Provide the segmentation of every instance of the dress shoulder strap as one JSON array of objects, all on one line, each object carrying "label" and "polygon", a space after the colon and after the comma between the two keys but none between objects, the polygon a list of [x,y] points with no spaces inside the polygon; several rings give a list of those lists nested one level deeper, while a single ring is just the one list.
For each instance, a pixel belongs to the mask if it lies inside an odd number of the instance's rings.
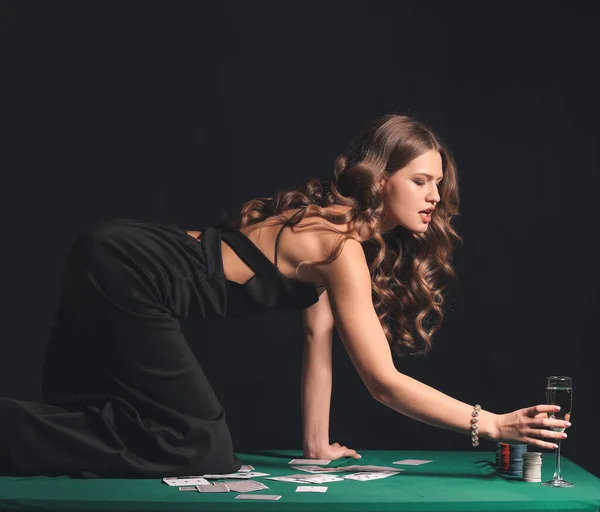
[{"label": "dress shoulder strap", "polygon": [[275,248],[274,263],[275,267],[277,267],[278,257],[278,245],[281,233],[282,233],[284,228],[289,225],[289,224],[295,216],[299,214],[302,210],[303,209],[300,209],[288,219],[284,222],[277,235],[275,243]]},{"label": "dress shoulder strap", "polygon": [[222,226],[221,231],[222,237],[245,264],[257,274],[265,278],[269,276],[276,278],[277,270],[276,268],[262,251],[244,234],[240,231],[227,227]]}]

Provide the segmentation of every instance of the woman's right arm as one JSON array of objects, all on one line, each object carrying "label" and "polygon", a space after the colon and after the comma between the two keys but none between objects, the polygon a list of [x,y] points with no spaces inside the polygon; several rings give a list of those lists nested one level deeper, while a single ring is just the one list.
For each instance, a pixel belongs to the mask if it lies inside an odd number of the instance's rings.
[{"label": "woman's right arm", "polygon": [[332,387],[332,338],[334,327],[334,323],[328,298],[326,291],[321,294],[318,302],[302,312],[305,338],[302,364],[301,385],[301,403],[303,430],[303,448],[304,456],[308,458],[336,460],[342,457],[349,457],[360,458],[356,451],[338,443],[330,444],[329,429],[330,408]]},{"label": "woman's right arm", "polygon": [[[470,422],[473,405],[462,402],[397,371],[394,365],[391,350],[381,326],[372,301],[372,283],[363,249],[359,242],[350,238],[345,243],[339,257],[330,264],[317,266],[317,270],[326,284],[336,327],[352,362],[372,396],[381,403],[407,416],[430,425],[470,435]],[[555,444],[536,439],[538,437],[559,438],[561,434],[539,427],[563,426],[561,421],[541,418],[547,406],[539,406],[499,415],[483,410],[479,414],[479,437],[495,440],[516,440],[546,448],[555,448]]]},{"label": "woman's right arm", "polygon": [[330,446],[329,429],[330,407],[332,387],[332,338],[334,326],[326,290],[320,297],[318,302],[307,309],[303,312],[304,340],[301,379],[301,406],[303,430],[303,443],[304,455],[309,458],[323,458],[320,453]]}]

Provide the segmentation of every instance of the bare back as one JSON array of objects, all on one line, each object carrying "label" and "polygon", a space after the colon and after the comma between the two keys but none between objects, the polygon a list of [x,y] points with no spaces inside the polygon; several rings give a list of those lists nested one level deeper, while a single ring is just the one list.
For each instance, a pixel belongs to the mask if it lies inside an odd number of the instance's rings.
[{"label": "bare back", "polygon": [[[341,236],[332,232],[331,228],[347,231],[348,225],[335,225],[319,217],[311,217],[303,219],[299,224],[292,226],[285,226],[273,217],[246,227],[241,230],[278,269],[282,274],[289,278],[314,283],[320,290],[325,289],[322,277],[311,267],[305,267],[296,272],[298,267],[301,262],[313,260],[317,261],[326,259],[329,255],[335,242],[335,238]],[[255,274],[223,240],[221,245],[224,272],[226,279],[242,284],[248,282]],[[191,236],[200,240],[202,236],[201,231],[186,231]],[[289,219],[299,211],[295,209],[284,212],[283,216]],[[328,207],[332,212],[341,213],[345,211],[345,207]]]}]

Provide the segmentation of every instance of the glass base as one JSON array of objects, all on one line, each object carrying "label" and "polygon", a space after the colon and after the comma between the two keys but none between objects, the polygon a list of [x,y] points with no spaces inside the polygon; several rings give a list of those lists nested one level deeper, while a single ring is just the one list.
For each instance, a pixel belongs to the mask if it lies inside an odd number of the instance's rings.
[{"label": "glass base", "polygon": [[540,485],[548,487],[572,487],[575,485],[563,479],[554,479],[549,481],[541,483]]}]

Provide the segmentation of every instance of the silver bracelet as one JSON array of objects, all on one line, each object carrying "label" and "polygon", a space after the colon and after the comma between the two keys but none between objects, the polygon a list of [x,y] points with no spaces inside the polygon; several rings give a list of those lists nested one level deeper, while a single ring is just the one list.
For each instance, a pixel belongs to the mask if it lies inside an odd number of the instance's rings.
[{"label": "silver bracelet", "polygon": [[478,429],[478,417],[482,407],[478,404],[474,406],[474,409],[471,414],[471,421],[470,419],[471,424],[470,428],[471,432],[471,436],[472,446],[475,447],[479,446]]}]

